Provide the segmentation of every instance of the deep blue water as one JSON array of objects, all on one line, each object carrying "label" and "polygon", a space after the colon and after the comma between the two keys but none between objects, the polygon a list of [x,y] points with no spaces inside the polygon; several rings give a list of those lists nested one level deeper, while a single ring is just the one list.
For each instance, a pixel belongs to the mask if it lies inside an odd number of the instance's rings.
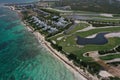
[{"label": "deep blue water", "polygon": [[77,35],[77,39],[76,43],[80,45],[87,45],[91,44],[98,45],[103,45],[109,42],[108,41],[104,36],[104,35],[108,33],[98,33],[95,38],[85,38],[78,36]]},{"label": "deep blue water", "polygon": [[[39,44],[37,40],[31,32],[28,32],[24,25],[22,25],[19,17],[16,13],[12,11],[7,8],[0,6],[0,80],[74,80],[74,76],[60,61],[55,58],[44,48],[43,48],[41,44]],[[10,1],[8,2],[15,1],[21,1],[19,0],[10,0],[12,1],[6,0],[0,0],[0,2],[5,2]]]}]

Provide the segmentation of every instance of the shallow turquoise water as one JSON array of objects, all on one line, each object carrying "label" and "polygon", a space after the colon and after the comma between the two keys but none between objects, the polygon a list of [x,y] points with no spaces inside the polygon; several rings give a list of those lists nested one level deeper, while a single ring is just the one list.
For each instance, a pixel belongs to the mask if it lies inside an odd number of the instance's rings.
[{"label": "shallow turquoise water", "polygon": [[28,32],[24,26],[22,25],[20,20],[18,16],[15,12],[11,11],[10,10],[6,8],[0,7],[0,80],[74,80],[74,76],[60,61],[56,59],[44,48],[39,44],[37,40],[32,33]]}]

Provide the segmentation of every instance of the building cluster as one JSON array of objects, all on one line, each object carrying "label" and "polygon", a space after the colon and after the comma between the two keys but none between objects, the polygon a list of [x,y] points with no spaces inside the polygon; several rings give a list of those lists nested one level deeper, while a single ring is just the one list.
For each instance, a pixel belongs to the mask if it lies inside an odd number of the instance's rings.
[{"label": "building cluster", "polygon": [[14,5],[16,10],[23,11],[27,11],[29,9],[34,9],[35,8],[35,4],[18,4],[20,5],[16,4]]},{"label": "building cluster", "polygon": [[[31,23],[35,24],[36,27],[42,29],[42,30],[47,32],[50,33],[55,33],[62,30],[63,29],[69,24],[69,21],[64,18],[60,16],[56,16],[54,15],[53,17],[52,13],[50,13],[46,11],[42,10],[45,8],[41,9],[39,8],[42,8],[37,5],[42,3],[32,3],[28,4],[20,4],[18,5],[17,3],[16,8],[17,9],[22,12],[25,12],[23,11],[30,13],[28,15],[33,17],[29,18],[28,22]],[[46,4],[45,2],[44,5],[42,4],[41,6],[44,6]]]},{"label": "building cluster", "polygon": [[68,23],[65,19],[65,18],[57,16],[53,16],[52,19],[55,21],[52,21],[52,25],[53,24],[59,28],[65,28],[65,27]]},{"label": "building cluster", "polygon": [[[47,24],[47,20],[46,22],[41,20],[37,17],[36,16],[32,16],[30,20],[29,19],[30,24],[32,21],[36,26],[44,31],[47,31],[49,33],[55,33],[59,31],[59,29],[65,28],[68,24],[67,20],[66,22],[65,19],[63,17],[55,16],[51,17],[55,19],[58,21],[51,20],[51,23],[53,24],[49,25]],[[57,18],[58,19],[56,19],[56,18]]]},{"label": "building cluster", "polygon": [[37,27],[42,29],[43,31],[47,31],[49,33],[54,33],[58,31],[58,29],[50,26],[48,25],[44,22],[40,20],[35,16],[34,15],[31,19],[35,22],[32,23],[35,23]]}]

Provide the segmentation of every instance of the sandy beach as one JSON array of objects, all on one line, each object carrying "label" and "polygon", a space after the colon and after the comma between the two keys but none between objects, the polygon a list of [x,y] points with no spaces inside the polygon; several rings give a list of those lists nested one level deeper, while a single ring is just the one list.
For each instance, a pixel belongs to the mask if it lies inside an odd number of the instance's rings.
[{"label": "sandy beach", "polygon": [[[74,74],[75,78],[75,80],[97,80],[98,79],[93,79],[95,77],[92,77],[93,76],[89,74],[89,75],[83,72],[83,70],[75,66],[74,65],[72,62],[67,59],[65,55],[62,54],[56,50],[51,47],[50,43],[45,40],[44,36],[39,33],[39,32],[36,31],[34,32],[33,33],[39,42],[39,43],[43,45],[43,47],[45,47],[52,55],[63,63],[64,63],[65,66]],[[25,27],[29,30],[27,31],[34,31],[29,27],[31,26],[27,26]],[[91,79],[90,77],[91,77],[93,78]]]}]

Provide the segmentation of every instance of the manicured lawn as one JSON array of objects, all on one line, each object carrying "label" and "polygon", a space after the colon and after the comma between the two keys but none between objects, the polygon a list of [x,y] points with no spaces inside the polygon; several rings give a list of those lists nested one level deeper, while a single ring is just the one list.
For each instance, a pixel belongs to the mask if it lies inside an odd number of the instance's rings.
[{"label": "manicured lawn", "polygon": [[116,54],[112,55],[102,56],[100,58],[103,60],[111,60],[116,58],[120,58],[120,54]]},{"label": "manicured lawn", "polygon": [[77,31],[85,28],[89,26],[89,24],[85,23],[80,22],[82,23],[80,23],[72,30],[67,34],[71,34]]},{"label": "manicured lawn", "polygon": [[[63,50],[68,53],[76,54],[79,58],[85,61],[91,61],[92,59],[87,57],[83,57],[83,55],[85,52],[94,51],[111,49],[117,45],[119,45],[120,43],[120,38],[111,38],[107,39],[110,41],[106,44],[104,45],[90,45],[80,46],[76,44],[76,36],[86,37],[100,32],[115,32],[120,31],[120,27],[111,27],[113,28],[109,28],[95,29],[83,32],[81,32],[74,33],[77,29],[78,31],[78,28],[74,29],[74,30],[71,32],[75,34],[70,35],[66,35],[62,34],[51,38],[51,40],[52,40],[56,41],[58,45],[62,46]],[[61,36],[65,38],[62,38],[62,39],[58,41],[57,38],[61,37]],[[82,28],[79,28],[79,30],[80,29]]]},{"label": "manicured lawn", "polygon": [[112,18],[105,20],[104,19],[102,20],[99,21],[106,22],[120,22],[120,19]]},{"label": "manicured lawn", "polygon": [[51,40],[57,41],[57,38],[65,36],[63,35],[65,34],[60,34],[56,36],[57,35],[55,35],[49,38]]},{"label": "manicured lawn", "polygon": [[101,32],[116,32],[120,31],[120,27],[113,27],[109,28],[106,28],[94,29],[88,31],[82,32],[78,32],[74,34],[77,35],[78,37],[78,35],[82,37],[86,37],[91,35],[94,34]]},{"label": "manicured lawn", "polygon": [[[111,49],[117,45],[120,44],[120,38],[110,38],[108,43],[104,45],[87,45],[83,47],[78,47],[76,43],[71,39],[67,38],[67,39],[64,43],[64,41],[59,42],[58,44],[62,46],[64,51],[66,51],[66,52],[75,54],[80,58],[84,60],[89,60],[87,58],[83,57],[83,53],[91,51],[105,50],[109,49],[107,50]],[[69,45],[68,46],[68,44],[69,44]]]}]

